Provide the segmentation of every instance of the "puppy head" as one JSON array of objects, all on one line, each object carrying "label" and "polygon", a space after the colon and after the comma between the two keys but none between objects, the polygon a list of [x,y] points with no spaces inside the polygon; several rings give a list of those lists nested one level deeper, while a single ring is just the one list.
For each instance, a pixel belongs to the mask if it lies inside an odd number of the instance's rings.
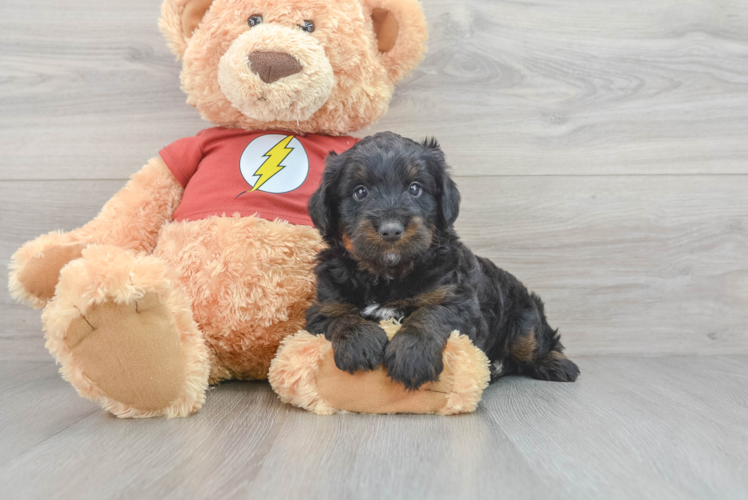
[{"label": "puppy head", "polygon": [[329,245],[344,245],[352,257],[359,262],[359,267],[378,275],[395,276],[407,273],[419,259],[423,258],[439,234],[451,230],[459,212],[460,195],[453,181],[448,174],[444,155],[435,140],[419,143],[387,131],[366,138],[341,155],[330,154],[321,185],[309,201],[309,214]]}]

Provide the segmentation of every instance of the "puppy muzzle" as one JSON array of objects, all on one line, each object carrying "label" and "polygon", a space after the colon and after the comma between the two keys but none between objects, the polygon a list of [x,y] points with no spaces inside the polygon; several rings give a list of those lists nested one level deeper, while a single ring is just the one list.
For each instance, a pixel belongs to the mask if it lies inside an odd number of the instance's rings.
[{"label": "puppy muzzle", "polygon": [[410,268],[428,248],[431,242],[431,234],[420,217],[415,217],[405,223],[389,218],[384,220],[378,219],[364,219],[350,235],[354,257],[361,262],[365,263],[366,267],[377,272],[387,274],[395,268]]}]

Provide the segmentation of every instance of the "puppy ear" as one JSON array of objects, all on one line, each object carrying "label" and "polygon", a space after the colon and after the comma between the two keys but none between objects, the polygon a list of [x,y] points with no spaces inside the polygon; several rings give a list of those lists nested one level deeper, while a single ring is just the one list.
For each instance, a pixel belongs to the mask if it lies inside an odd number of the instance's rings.
[{"label": "puppy ear", "polygon": [[445,229],[452,227],[458,216],[460,208],[461,196],[454,181],[445,170],[444,173],[441,192],[440,201],[439,201]]},{"label": "puppy ear", "polygon": [[162,14],[159,23],[159,27],[164,34],[171,49],[178,59],[181,59],[185,52],[194,31],[200,23],[213,2],[213,0],[165,0],[162,5]]},{"label": "puppy ear", "polygon": [[445,230],[453,226],[459,214],[461,196],[454,181],[449,174],[448,167],[443,153],[436,139],[434,137],[425,140],[420,144],[428,150],[431,157],[431,163],[432,173],[436,182],[438,191],[437,198],[441,214],[440,221],[440,228]]},{"label": "puppy ear", "polygon": [[387,70],[391,80],[395,83],[400,80],[423,60],[426,49],[426,42],[428,38],[428,31],[424,15],[418,0],[362,0],[365,15],[370,16],[380,60]]},{"label": "puppy ear", "polygon": [[338,196],[336,191],[342,169],[343,163],[335,152],[332,150],[326,160],[326,165],[320,186],[310,199],[308,205],[308,211],[314,225],[318,229],[325,240],[330,242],[338,238],[338,221],[337,210]]}]

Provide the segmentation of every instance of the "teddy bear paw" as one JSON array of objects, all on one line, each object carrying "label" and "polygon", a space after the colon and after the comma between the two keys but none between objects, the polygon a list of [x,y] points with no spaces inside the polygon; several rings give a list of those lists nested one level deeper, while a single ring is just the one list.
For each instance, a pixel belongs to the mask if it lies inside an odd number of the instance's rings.
[{"label": "teddy bear paw", "polygon": [[180,347],[179,335],[170,312],[165,304],[160,301],[157,293],[146,293],[144,297],[127,304],[118,304],[112,300],[91,306],[81,315],[71,322],[67,330],[66,341],[74,359],[73,363],[80,368],[85,376],[108,397],[134,409],[146,412],[153,412],[166,408],[181,396],[185,381],[185,366]]}]

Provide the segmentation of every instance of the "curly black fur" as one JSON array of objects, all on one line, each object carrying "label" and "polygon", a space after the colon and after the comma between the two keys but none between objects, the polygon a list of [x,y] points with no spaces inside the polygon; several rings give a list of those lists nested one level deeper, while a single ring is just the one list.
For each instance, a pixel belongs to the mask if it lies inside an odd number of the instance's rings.
[{"label": "curly black fur", "polygon": [[[478,257],[460,242],[453,225],[459,213],[460,195],[449,174],[444,155],[434,139],[420,144],[392,133],[382,133],[366,138],[345,153],[329,156],[321,185],[308,204],[311,217],[330,247],[320,253],[315,271],[318,279],[317,300],[306,313],[308,331],[325,335],[332,342],[337,366],[345,371],[370,370],[383,363],[390,377],[412,390],[438,378],[443,368],[442,353],[450,333],[456,329],[486,353],[492,364],[492,380],[507,374],[524,374],[543,380],[574,381],[580,372],[575,364],[563,355],[559,334],[546,322],[543,303],[537,295],[529,292],[516,278],[484,258]],[[390,317],[405,319],[400,330],[390,342],[377,322]]]}]

